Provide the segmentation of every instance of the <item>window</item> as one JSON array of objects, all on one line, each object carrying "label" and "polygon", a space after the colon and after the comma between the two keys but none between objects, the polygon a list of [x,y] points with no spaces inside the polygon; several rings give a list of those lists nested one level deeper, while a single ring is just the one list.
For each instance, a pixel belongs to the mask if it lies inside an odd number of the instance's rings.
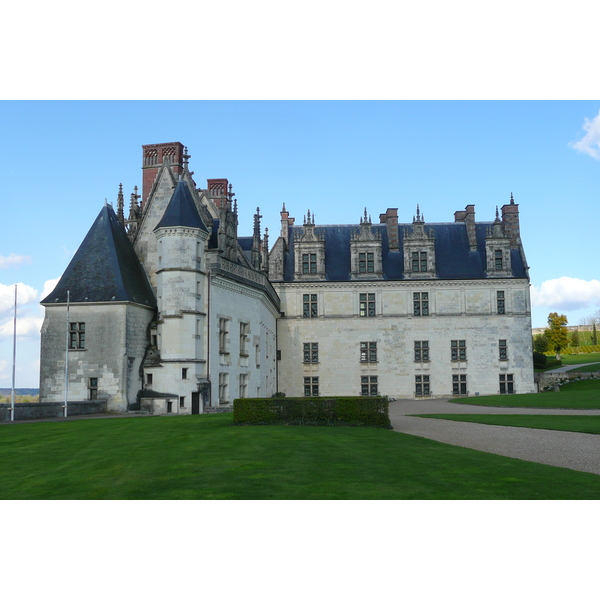
[{"label": "window", "polygon": [[514,378],[513,374],[499,374],[499,380],[500,394],[514,394]]},{"label": "window", "polygon": [[89,400],[93,401],[97,400],[98,388],[98,378],[94,377],[90,377],[89,380],[88,386],[89,392]]},{"label": "window", "polygon": [[228,353],[228,334],[229,320],[225,318],[219,318],[219,351],[222,355]]},{"label": "window", "polygon": [[182,368],[181,374],[182,372],[181,378],[183,379],[187,379],[188,368]]},{"label": "window", "polygon": [[422,292],[413,294],[414,310],[413,312],[414,316],[429,316],[429,303],[428,292]]},{"label": "window", "polygon": [[499,340],[499,359],[502,360],[506,360],[508,359],[507,352],[507,341],[505,340]]},{"label": "window", "polygon": [[360,317],[371,317],[376,315],[375,304],[375,293],[360,293],[359,296],[359,313]]},{"label": "window", "polygon": [[428,341],[414,341],[414,362],[420,362],[429,361],[429,345]]},{"label": "window", "polygon": [[181,408],[185,408],[185,396],[180,396],[179,399],[179,407]]},{"label": "window", "polygon": [[374,253],[366,252],[368,253],[359,253],[359,273],[374,273]]},{"label": "window", "polygon": [[467,375],[452,375],[453,387],[453,395],[467,395]]},{"label": "window", "polygon": [[248,349],[247,347],[249,326],[248,323],[240,323],[240,356],[247,357],[248,355]]},{"label": "window", "polygon": [[317,294],[303,294],[303,318],[312,318],[317,317]]},{"label": "window", "polygon": [[497,314],[505,314],[505,296],[504,291],[497,291]]},{"label": "window", "polygon": [[415,375],[415,396],[430,396],[430,375]]},{"label": "window", "polygon": [[78,323],[71,322],[69,325],[69,349],[85,349],[85,323]]},{"label": "window", "polygon": [[318,377],[304,377],[304,396],[319,396],[319,384]]},{"label": "window", "polygon": [[366,363],[377,362],[377,342],[360,342],[360,362]]},{"label": "window", "polygon": [[318,354],[318,343],[303,343],[303,363],[319,363]]},{"label": "window", "polygon": [[427,252],[412,252],[412,272],[427,272]]},{"label": "window", "polygon": [[248,380],[248,374],[240,374],[239,377],[239,397],[242,398],[246,398],[247,396]]},{"label": "window", "polygon": [[172,413],[172,404],[173,404],[171,400],[167,400],[166,403],[166,412],[168,413]]},{"label": "window", "polygon": [[310,253],[311,254],[302,254],[302,274],[317,274],[317,261],[316,254]]},{"label": "window", "polygon": [[502,270],[503,268],[503,254],[502,250],[495,250],[495,269],[498,270]]},{"label": "window", "polygon": [[153,381],[153,374],[151,373],[147,373],[146,376],[146,381],[147,385],[152,385]]},{"label": "window", "polygon": [[361,395],[370,396],[378,396],[378,376],[361,376]]},{"label": "window", "polygon": [[466,361],[466,340],[451,340],[451,361]]},{"label": "window", "polygon": [[260,346],[261,345],[257,344],[255,346],[255,357],[256,367],[260,367]]},{"label": "window", "polygon": [[228,399],[228,383],[229,373],[219,373],[219,404],[221,405],[228,404],[229,400]]}]

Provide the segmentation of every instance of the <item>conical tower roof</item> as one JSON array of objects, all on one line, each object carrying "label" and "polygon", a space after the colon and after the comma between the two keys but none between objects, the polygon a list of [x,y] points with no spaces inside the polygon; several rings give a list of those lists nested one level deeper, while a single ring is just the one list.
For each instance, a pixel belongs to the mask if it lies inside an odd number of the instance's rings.
[{"label": "conical tower roof", "polygon": [[54,290],[43,300],[41,304],[63,303],[67,302],[67,291],[70,291],[70,302],[91,302],[130,301],[156,308],[156,300],[142,266],[124,229],[111,206],[105,204]]},{"label": "conical tower roof", "polygon": [[195,204],[188,185],[185,181],[180,180],[177,185],[172,197],[162,217],[155,230],[163,227],[176,227],[180,226],[200,229],[208,233],[208,231],[201,218]]}]

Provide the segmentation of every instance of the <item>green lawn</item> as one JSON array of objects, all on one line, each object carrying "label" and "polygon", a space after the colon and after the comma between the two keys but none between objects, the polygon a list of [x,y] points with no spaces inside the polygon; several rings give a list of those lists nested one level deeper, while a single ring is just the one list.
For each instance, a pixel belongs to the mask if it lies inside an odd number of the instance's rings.
[{"label": "green lawn", "polygon": [[579,367],[575,366],[571,369],[569,371],[587,372],[591,372],[600,371],[600,363],[593,363],[595,364],[590,364],[586,366],[581,366]]},{"label": "green lawn", "polygon": [[424,414],[426,415],[410,415],[420,417],[442,419],[456,421],[478,423],[489,425],[494,425],[565,431],[600,435],[600,416],[590,415],[478,415]]},{"label": "green lawn", "polygon": [[565,355],[561,355],[561,359],[563,366],[582,364],[588,363],[599,362],[600,364],[600,353],[586,353],[588,354]]},{"label": "green lawn", "polygon": [[383,429],[346,427],[258,426],[234,427],[231,413],[213,415],[100,419],[45,423],[14,423],[0,426],[0,499],[600,499],[600,476],[523,461],[444,444]]}]

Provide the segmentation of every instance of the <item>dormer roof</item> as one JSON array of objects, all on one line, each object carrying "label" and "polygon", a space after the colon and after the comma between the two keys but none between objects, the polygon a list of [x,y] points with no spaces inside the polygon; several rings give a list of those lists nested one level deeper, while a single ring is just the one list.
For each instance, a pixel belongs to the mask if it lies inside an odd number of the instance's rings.
[{"label": "dormer roof", "polygon": [[161,220],[155,228],[155,231],[160,228],[167,227],[183,227],[196,228],[209,233],[200,216],[187,183],[182,179],[178,183]]}]

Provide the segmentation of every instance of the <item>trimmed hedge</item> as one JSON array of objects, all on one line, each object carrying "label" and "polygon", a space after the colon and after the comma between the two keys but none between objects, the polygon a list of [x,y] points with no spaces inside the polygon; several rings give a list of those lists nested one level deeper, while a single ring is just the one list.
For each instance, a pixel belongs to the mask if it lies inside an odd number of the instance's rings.
[{"label": "trimmed hedge", "polygon": [[250,424],[259,425],[274,424],[335,426],[340,425],[380,427],[391,428],[389,417],[389,403],[387,398],[377,397],[357,396],[359,397],[310,397],[288,398],[244,398],[234,400],[233,413],[233,420],[235,425],[245,425]]}]

